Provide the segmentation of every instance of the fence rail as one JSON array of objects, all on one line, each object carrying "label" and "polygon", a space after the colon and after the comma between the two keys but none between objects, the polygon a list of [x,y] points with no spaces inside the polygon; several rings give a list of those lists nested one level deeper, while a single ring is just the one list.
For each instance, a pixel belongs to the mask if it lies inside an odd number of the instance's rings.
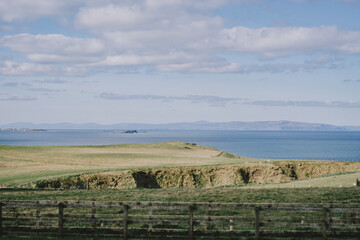
[{"label": "fence rail", "polygon": [[360,239],[360,204],[297,204],[281,203],[273,204],[261,203],[257,204],[215,203],[161,202],[124,202],[76,201],[54,201],[42,200],[40,201],[6,201],[0,202],[0,236],[25,236],[36,237],[40,236],[88,238],[149,239],[167,239],[171,238],[182,239],[279,239],[295,238],[300,239],[331,239],[335,238]]}]

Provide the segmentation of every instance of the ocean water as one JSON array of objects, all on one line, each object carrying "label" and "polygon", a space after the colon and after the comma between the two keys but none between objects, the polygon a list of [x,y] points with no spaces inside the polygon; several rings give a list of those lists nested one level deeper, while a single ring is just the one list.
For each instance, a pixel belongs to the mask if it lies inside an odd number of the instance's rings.
[{"label": "ocean water", "polygon": [[145,143],[175,141],[191,142],[200,145],[205,145],[214,147],[221,150],[243,156],[255,158],[278,159],[298,159],[360,161],[360,132],[324,132],[272,131],[153,131],[141,132],[137,134],[120,134],[110,130],[48,130],[44,132],[0,132],[0,144],[13,145],[34,145],[38,146],[61,145],[98,145],[113,144],[136,143]]}]

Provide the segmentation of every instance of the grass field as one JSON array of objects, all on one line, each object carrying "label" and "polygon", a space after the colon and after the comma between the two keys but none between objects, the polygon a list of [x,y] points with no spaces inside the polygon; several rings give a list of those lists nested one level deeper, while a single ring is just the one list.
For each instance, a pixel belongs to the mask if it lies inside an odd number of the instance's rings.
[{"label": "grass field", "polygon": [[[199,189],[143,189],[121,190],[8,190],[0,190],[0,201],[13,200],[56,200],[60,201],[71,200],[121,201],[150,201],[173,202],[216,202],[239,203],[340,203],[360,203],[360,188],[307,188],[285,189],[259,189],[223,188]],[[304,229],[310,231],[314,229],[321,234],[322,218],[323,213],[319,207],[319,212],[315,213],[297,212],[290,208],[289,212],[270,210],[265,206],[261,213],[261,222],[266,224],[261,225],[261,231],[287,229],[289,218],[299,219],[313,225],[313,228],[306,228],[297,220],[298,227],[304,235]],[[198,218],[206,215],[204,221],[208,224],[214,220],[205,221],[211,213],[214,217],[225,216],[242,216],[241,220],[233,220],[240,221],[245,231],[254,229],[254,208],[249,207],[248,209],[223,209],[219,211],[205,210],[195,211],[194,216]],[[83,229],[87,227],[86,233],[91,234],[94,225],[89,225],[91,220],[95,220],[93,209],[66,208],[66,228],[73,222],[78,229],[78,216],[82,216],[80,222]],[[116,209],[96,209],[97,220],[96,231],[106,227],[99,218],[109,221],[108,216],[116,222],[115,228],[110,225],[114,230],[119,228],[119,218],[123,213],[120,207]],[[55,223],[48,223],[55,225],[55,235],[59,232],[57,228],[57,214],[58,208],[41,208],[41,216],[55,216]],[[197,232],[198,236],[207,235],[198,239],[224,239],[225,233],[211,233]],[[155,215],[171,216],[175,214],[184,214],[184,211],[156,210]],[[167,227],[178,229],[186,229],[189,220],[185,218],[185,224],[166,222]],[[154,236],[156,232],[145,232],[139,239],[161,239]],[[209,230],[225,229],[223,224],[217,222],[216,228],[204,229]],[[29,238],[29,234],[25,232],[27,239],[42,239],[35,233]],[[108,237],[102,237],[88,235],[90,239],[111,239]],[[244,233],[234,233],[233,238],[244,237]],[[282,239],[299,239],[298,235],[294,237],[283,235],[287,237]],[[140,227],[147,230],[149,225],[143,223]],[[13,233],[15,237],[11,238],[5,235],[5,239],[20,239]],[[148,214],[149,210],[141,210],[140,214]],[[203,230],[204,226],[196,225],[197,230]],[[7,211],[13,214],[14,208],[9,207]],[[30,214],[35,219],[35,207]],[[280,239],[276,236],[271,238],[266,235],[266,239]],[[311,239],[322,239],[321,235],[317,238],[311,235]],[[131,210],[131,220],[135,214],[134,210]],[[134,236],[136,222],[131,231]],[[68,239],[80,239],[73,235]],[[54,236],[50,239],[65,239]],[[153,229],[163,226],[156,224]],[[14,217],[13,224],[18,224]],[[254,239],[253,235],[245,237]],[[302,235],[304,240],[309,238]],[[343,239],[351,239],[346,237],[342,236]],[[122,232],[116,234],[117,238]],[[174,217],[169,220],[174,222]],[[295,231],[292,226],[290,231]],[[273,220],[269,221],[269,215]],[[185,213],[189,214],[186,208]],[[86,214],[86,218],[81,215]],[[22,211],[26,211],[24,207]]]},{"label": "grass field", "polygon": [[352,187],[356,187],[356,179],[360,179],[360,171],[354,172],[346,172],[339,174],[333,174],[330,176],[326,176],[292,182],[277,184],[266,184],[258,185],[260,184],[244,186],[244,188],[258,189],[281,188],[315,188],[333,188]]},{"label": "grass field", "polygon": [[19,146],[0,145],[0,185],[23,184],[42,179],[85,173],[94,172],[115,171],[138,168],[169,167],[226,164],[232,164],[248,162],[260,162],[264,160],[259,160],[247,158],[234,158],[230,155],[224,154],[220,151],[210,147],[197,146],[180,142],[170,142],[166,143],[135,144],[113,145],[87,146]]},{"label": "grass field", "polygon": [[[253,159],[244,157],[240,157],[209,147],[179,142],[170,142],[166,143],[138,144],[96,146],[63,146],[49,147],[0,145],[0,185],[4,186],[25,184],[39,180],[86,173],[107,172],[113,172],[134,169],[175,168],[200,166],[204,168],[211,166],[237,166],[242,164],[247,166],[252,164],[264,166],[274,163],[287,164],[287,162],[298,163],[298,161],[285,160]],[[0,191],[0,200],[71,199],[89,199],[122,201],[126,200],[179,201],[249,202],[345,202],[360,203],[360,188],[355,186],[356,179],[360,177],[360,167],[359,163],[333,162],[320,162],[328,169],[335,165],[340,169],[348,169],[335,173],[312,178],[284,183],[270,183],[258,184],[254,183],[233,185],[222,187],[187,189],[113,189],[91,190],[48,190],[34,189],[24,190],[4,189]]]},{"label": "grass field", "polygon": [[0,200],[36,200],[40,199],[45,200],[86,200],[109,201],[157,201],[198,202],[223,202],[246,203],[360,203],[360,187],[336,188],[297,188],[249,189],[233,187],[219,187],[221,188],[199,189],[142,189],[120,190],[113,190],[109,189],[105,190],[0,190]]}]

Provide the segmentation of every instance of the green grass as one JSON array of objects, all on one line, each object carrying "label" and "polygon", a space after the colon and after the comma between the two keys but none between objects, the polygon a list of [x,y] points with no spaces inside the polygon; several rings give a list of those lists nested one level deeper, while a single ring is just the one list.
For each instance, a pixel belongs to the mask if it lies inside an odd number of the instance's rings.
[{"label": "green grass", "polygon": [[166,143],[134,144],[91,146],[22,146],[0,145],[0,185],[4,185],[25,184],[49,177],[53,178],[58,177],[84,173],[97,172],[143,168],[179,166],[231,164],[243,163],[246,161],[251,161],[255,162],[259,160],[244,158],[215,157],[222,152],[211,147],[195,146],[190,144],[179,142],[168,142]]},{"label": "green grass", "polygon": [[94,199],[100,201],[154,201],[199,202],[222,202],[245,203],[338,203],[360,203],[360,187],[342,188],[297,188],[293,189],[289,188],[279,189],[248,189],[220,187],[221,188],[201,189],[142,189],[120,190],[27,190],[0,190],[0,201],[7,200],[36,200],[40,199],[47,200],[90,200]]},{"label": "green grass", "polygon": [[[360,188],[353,187],[351,188],[314,188],[308,189],[304,188],[294,189],[253,189],[227,188],[223,188],[200,189],[144,189],[120,190],[96,190],[90,191],[82,190],[65,190],[61,191],[57,190],[0,190],[0,201],[11,200],[56,200],[60,201],[69,200],[86,200],[109,201],[153,201],[176,202],[219,202],[242,203],[356,203],[360,204]],[[29,239],[41,239],[36,236]],[[272,213],[275,218],[277,213]]]},{"label": "green grass", "polygon": [[[299,165],[301,161],[282,160],[254,159],[242,157],[220,151],[211,147],[201,146],[180,142],[168,142],[164,143],[132,144],[90,146],[22,146],[0,145],[0,185],[23,185],[40,180],[74,175],[86,173],[123,171],[133,169],[184,167],[191,167],[196,166],[203,167],[223,165],[252,164],[252,163],[273,164],[275,168],[280,164],[291,162]],[[232,196],[222,196],[221,194],[228,194],[240,197],[238,192],[245,193],[252,190],[261,191],[281,191],[278,189],[306,189],[310,192],[309,188],[326,189],[330,187],[340,191],[344,189],[353,189],[356,179],[360,177],[360,170],[348,171],[356,168],[349,168],[349,163],[335,163],[324,162],[324,169],[338,165],[340,170],[347,165],[347,171],[329,174],[321,177],[285,183],[252,184],[213,189],[181,190],[177,189],[159,190],[110,190],[104,192],[106,197],[108,193],[130,194],[135,201],[138,193],[147,194],[154,192],[160,196],[166,196],[170,192],[175,200],[181,197],[175,197],[178,192],[190,198],[194,196],[200,199],[212,199],[209,194],[220,194],[216,198],[231,202]],[[25,191],[24,194],[34,195],[46,193],[49,197],[54,193],[62,194],[66,192],[38,191]],[[96,194],[96,191],[85,192],[81,191],[72,191],[71,194],[86,197],[88,193]],[[7,193],[14,197],[21,197],[21,192],[4,192],[0,193]],[[167,196],[165,200],[171,200],[171,196]],[[125,197],[122,194],[119,198]]]},{"label": "green grass", "polygon": [[[258,163],[275,168],[290,161],[295,164],[301,164],[301,161],[287,160],[276,160],[254,159],[240,157],[211,148],[178,142],[163,143],[111,145],[93,146],[68,146],[46,147],[12,146],[0,145],[0,185],[18,185],[45,179],[95,172],[113,172],[133,169],[186,167],[195,166],[204,167],[222,165],[244,164],[244,166],[254,163]],[[360,178],[360,170],[349,171],[357,168],[344,167],[346,162],[338,165],[342,172],[333,173],[322,176],[304,180],[278,184],[271,183],[265,184],[244,184],[236,186],[215,187],[211,188],[181,189],[176,188],[160,189],[122,189],[86,190],[58,190],[36,189],[0,189],[0,201],[13,200],[86,200],[109,201],[153,201],[176,202],[218,202],[241,203],[360,203],[360,187],[353,186],[357,178]],[[337,164],[323,162],[324,171]],[[311,166],[304,173],[315,169]],[[193,178],[199,178],[198,174]],[[29,239],[40,239],[37,237]]]},{"label": "green grass", "polygon": [[333,174],[329,174],[325,176],[291,182],[278,184],[279,183],[260,184],[262,185],[256,184],[252,184],[243,186],[243,188],[249,188],[256,189],[263,188],[261,189],[268,188],[315,188],[327,188],[331,187],[332,188],[355,187],[356,183],[356,179],[360,179],[360,171],[355,171],[351,172],[344,172]]}]

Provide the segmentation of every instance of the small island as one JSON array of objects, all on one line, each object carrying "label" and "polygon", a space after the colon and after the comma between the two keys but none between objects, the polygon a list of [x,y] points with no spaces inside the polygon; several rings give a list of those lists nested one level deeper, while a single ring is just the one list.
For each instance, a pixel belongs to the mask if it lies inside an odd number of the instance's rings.
[{"label": "small island", "polygon": [[0,132],[31,132],[35,131],[38,132],[47,131],[44,129],[38,129],[22,128],[0,128]]},{"label": "small island", "polygon": [[122,131],[115,131],[115,133],[126,134],[135,134],[139,132],[136,130],[124,130]]}]

